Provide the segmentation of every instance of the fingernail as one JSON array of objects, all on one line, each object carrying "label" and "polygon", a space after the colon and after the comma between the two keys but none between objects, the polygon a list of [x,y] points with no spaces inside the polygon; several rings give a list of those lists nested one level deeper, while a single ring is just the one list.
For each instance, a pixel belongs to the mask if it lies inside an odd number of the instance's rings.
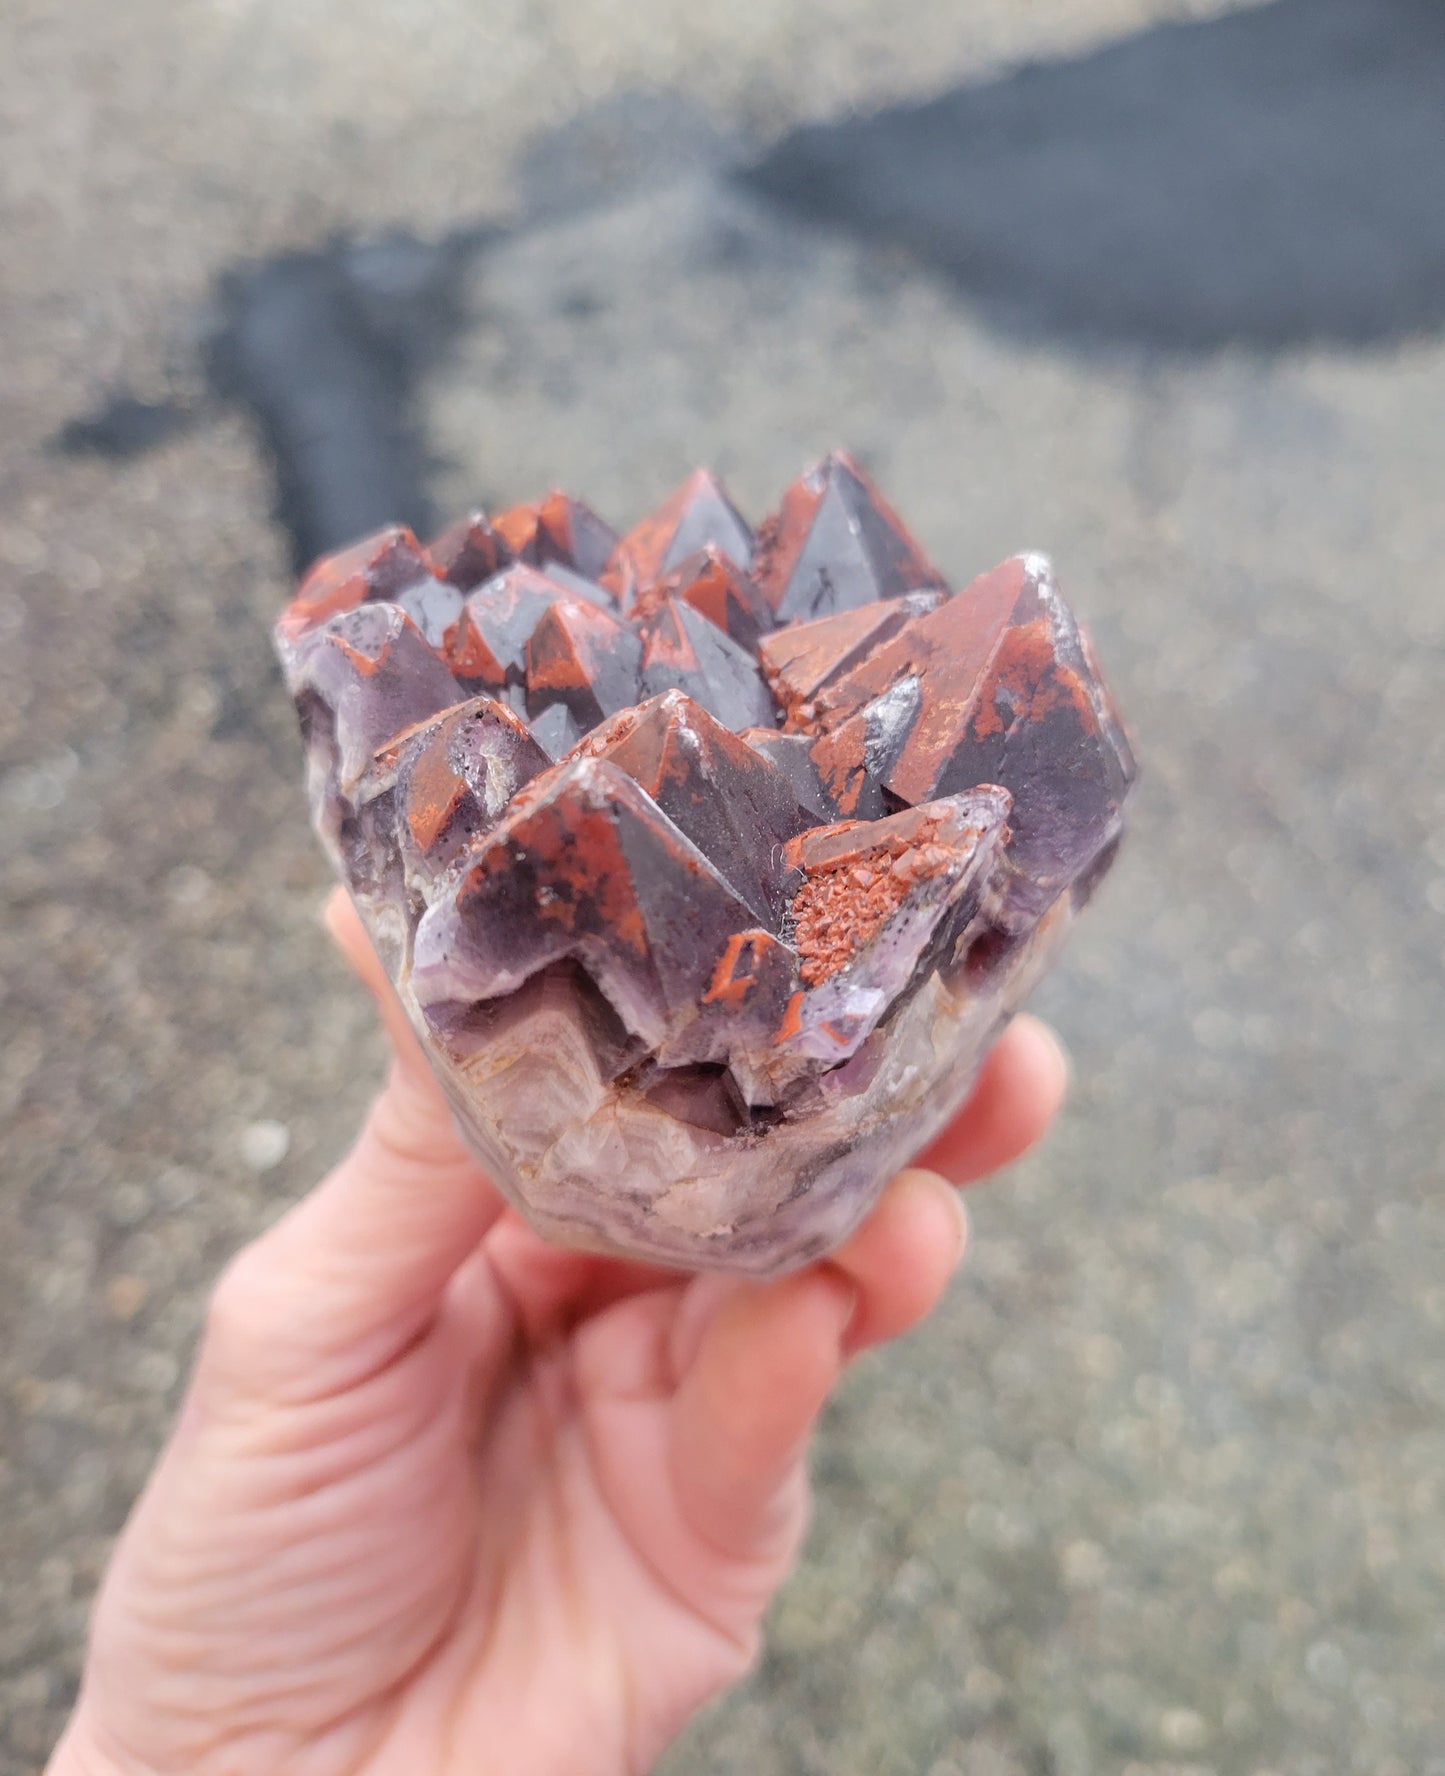
[{"label": "fingernail", "polygon": [[1037,1033],[1053,1051],[1066,1085],[1072,1076],[1072,1061],[1068,1050],[1056,1029],[1051,1025],[1041,1019],[1031,1016],[1027,1019],[1034,1027]]},{"label": "fingernail", "polygon": [[840,1343],[846,1344],[848,1334],[857,1317],[860,1304],[860,1292],[854,1280],[830,1265],[823,1274],[833,1287],[837,1308],[840,1316],[839,1337]]},{"label": "fingernail", "polygon": [[938,1173],[926,1172],[920,1175],[930,1180],[933,1189],[942,1193],[957,1226],[957,1247],[954,1261],[955,1266],[961,1261],[967,1246],[969,1234],[969,1219],[963,1196],[963,1191]]},{"label": "fingernail", "polygon": [[944,1184],[950,1204],[958,1225],[958,1244],[955,1266],[961,1263],[967,1248],[969,1236],[969,1218],[961,1189],[949,1184],[945,1180]]},{"label": "fingernail", "polygon": [[900,1175],[899,1182],[917,1190],[941,1193],[957,1225],[957,1245],[955,1264],[961,1261],[968,1242],[969,1220],[961,1189],[950,1182],[940,1173],[919,1166]]},{"label": "fingernail", "polygon": [[830,1266],[829,1275],[838,1285],[838,1304],[841,1316],[837,1333],[837,1347],[844,1362],[850,1361],[855,1352],[853,1330],[859,1319],[862,1303],[860,1290],[854,1282]]}]

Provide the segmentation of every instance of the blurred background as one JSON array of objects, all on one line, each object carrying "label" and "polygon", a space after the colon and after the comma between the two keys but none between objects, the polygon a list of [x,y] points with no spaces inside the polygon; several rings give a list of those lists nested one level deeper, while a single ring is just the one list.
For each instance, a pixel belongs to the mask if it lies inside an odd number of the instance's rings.
[{"label": "blurred background", "polygon": [[1445,1771],[1445,499],[1445,8],[1435,0],[836,0],[491,0],[7,0],[0,15],[0,895],[0,1773],[35,1771],[64,1718],[95,1578],[174,1409],[208,1285],[222,1261],[339,1154],[381,1066],[368,1007],[327,951],[316,918],[327,874],[306,822],[297,742],[266,634],[298,561],[390,517],[418,522],[568,486],[625,527],[701,461],[717,466],[754,520],[809,458],[851,446],[956,581],[1025,546],[1050,549],[1133,724],[1145,774],[1124,859],[1040,1000],[1075,1055],[1073,1099],[1045,1150],[975,1198],[974,1258],[933,1325],[855,1372],[825,1426],[816,1530],[757,1673],[671,1752],[665,1770],[785,1776],[1441,1776]]}]

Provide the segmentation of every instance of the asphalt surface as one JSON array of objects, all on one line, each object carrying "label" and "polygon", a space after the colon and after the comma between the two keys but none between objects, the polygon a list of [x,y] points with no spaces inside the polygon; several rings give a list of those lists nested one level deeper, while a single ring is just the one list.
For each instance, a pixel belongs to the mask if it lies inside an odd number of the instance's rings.
[{"label": "asphalt surface", "polygon": [[940,269],[998,325],[1054,338],[1118,342],[1193,352],[1243,343],[1274,349],[1306,341],[1374,344],[1445,324],[1445,212],[1438,200],[1445,163],[1445,10],[1432,0],[1277,0],[1221,19],[1171,19],[1080,56],[1025,66],[996,79],[790,132],[749,174],[749,184],[795,209],[872,239],[897,240]]},{"label": "asphalt surface", "polygon": [[[911,107],[953,86],[950,116],[997,115],[1020,57],[1048,55],[1056,94],[1097,89],[1097,52],[1136,60],[1183,9],[1124,0],[1013,7],[834,7],[522,6],[313,5],[16,0],[0,21],[6,428],[0,438],[0,1166],[0,1773],[37,1769],[65,1713],[93,1582],[173,1410],[207,1287],[222,1261],[340,1152],[381,1064],[366,1007],[326,953],[315,919],[326,872],[305,824],[298,751],[265,636],[297,551],[352,517],[326,489],[354,487],[242,379],[211,392],[216,345],[266,309],[236,304],[237,278],[297,261],[352,280],[393,392],[373,498],[412,497],[443,513],[564,483],[626,523],[700,460],[717,466],[755,517],[806,459],[841,441],[865,456],[941,565],[960,578],[1023,546],[1050,549],[1132,722],[1145,775],[1126,855],[1041,999],[1075,1056],[1072,1104],[1046,1149],[975,1200],[974,1258],[936,1322],[902,1348],[861,1364],[829,1418],[817,1465],[821,1504],[805,1567],[777,1607],[762,1669],[675,1748],[666,1770],[886,1776],[1441,1776],[1445,1769],[1445,1113],[1439,1092],[1445,933],[1445,583],[1445,347],[1436,316],[1406,304],[1430,240],[1398,233],[1400,98],[1349,114],[1402,295],[1365,276],[1373,330],[1297,326],[1267,350],[1236,315],[1209,338],[1084,346],[1059,310],[1022,330],[916,241],[882,241],[855,208],[815,231],[735,173],[800,127]],[[1239,166],[1251,111],[1203,15],[1189,8]],[[1433,69],[1404,5],[1373,9],[1378,67]],[[453,242],[442,315],[385,270]],[[1330,293],[1307,252],[1274,260],[1299,312]],[[317,381],[320,437],[348,441],[331,398],[359,385],[345,364]],[[399,226],[412,244],[355,280],[356,255]],[[1128,288],[1167,286],[1147,235]]]}]

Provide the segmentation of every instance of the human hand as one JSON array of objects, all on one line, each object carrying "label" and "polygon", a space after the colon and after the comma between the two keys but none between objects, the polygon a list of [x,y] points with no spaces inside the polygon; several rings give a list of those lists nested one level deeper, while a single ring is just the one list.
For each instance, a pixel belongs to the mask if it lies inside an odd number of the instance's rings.
[{"label": "human hand", "polygon": [[[327,917],[342,950],[379,1000],[396,1057],[351,1155],[311,1194],[236,1258],[219,1282],[181,1419],[120,1540],[97,1605],[80,1701],[50,1767],[53,1776],[611,1776],[645,1771],[691,1713],[748,1669],[766,1608],[794,1562],[807,1524],[806,1443],[822,1405],[850,1356],[910,1329],[936,1304],[962,1252],[965,1228],[954,1191],[936,1171],[910,1170],[894,1181],[862,1228],[830,1258],[774,1283],[676,1273],[546,1245],[502,1202],[469,1155],[350,903],[337,891]],[[1064,1091],[1065,1063],[1044,1026],[1021,1017],[999,1039],[962,1114],[925,1158],[960,1183],[1006,1164],[1041,1135]]]}]

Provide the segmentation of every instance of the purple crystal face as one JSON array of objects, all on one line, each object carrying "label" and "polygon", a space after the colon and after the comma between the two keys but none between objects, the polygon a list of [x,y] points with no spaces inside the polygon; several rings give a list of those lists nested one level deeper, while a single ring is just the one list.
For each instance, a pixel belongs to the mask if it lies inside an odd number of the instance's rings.
[{"label": "purple crystal face", "polygon": [[672,1264],[774,1274],[815,1258],[848,1236],[892,1173],[937,1134],[967,1093],[986,1045],[1038,978],[1114,855],[1135,764],[1090,652],[1042,557],[1016,557],[952,595],[856,463],[837,454],[804,475],[754,536],[716,479],[701,470],[625,537],[564,494],[489,519],[474,513],[427,548],[396,528],[318,565],[277,624],[277,647],[301,716],[315,825],[359,908],[467,1138],[516,1207],[546,1236]]}]

